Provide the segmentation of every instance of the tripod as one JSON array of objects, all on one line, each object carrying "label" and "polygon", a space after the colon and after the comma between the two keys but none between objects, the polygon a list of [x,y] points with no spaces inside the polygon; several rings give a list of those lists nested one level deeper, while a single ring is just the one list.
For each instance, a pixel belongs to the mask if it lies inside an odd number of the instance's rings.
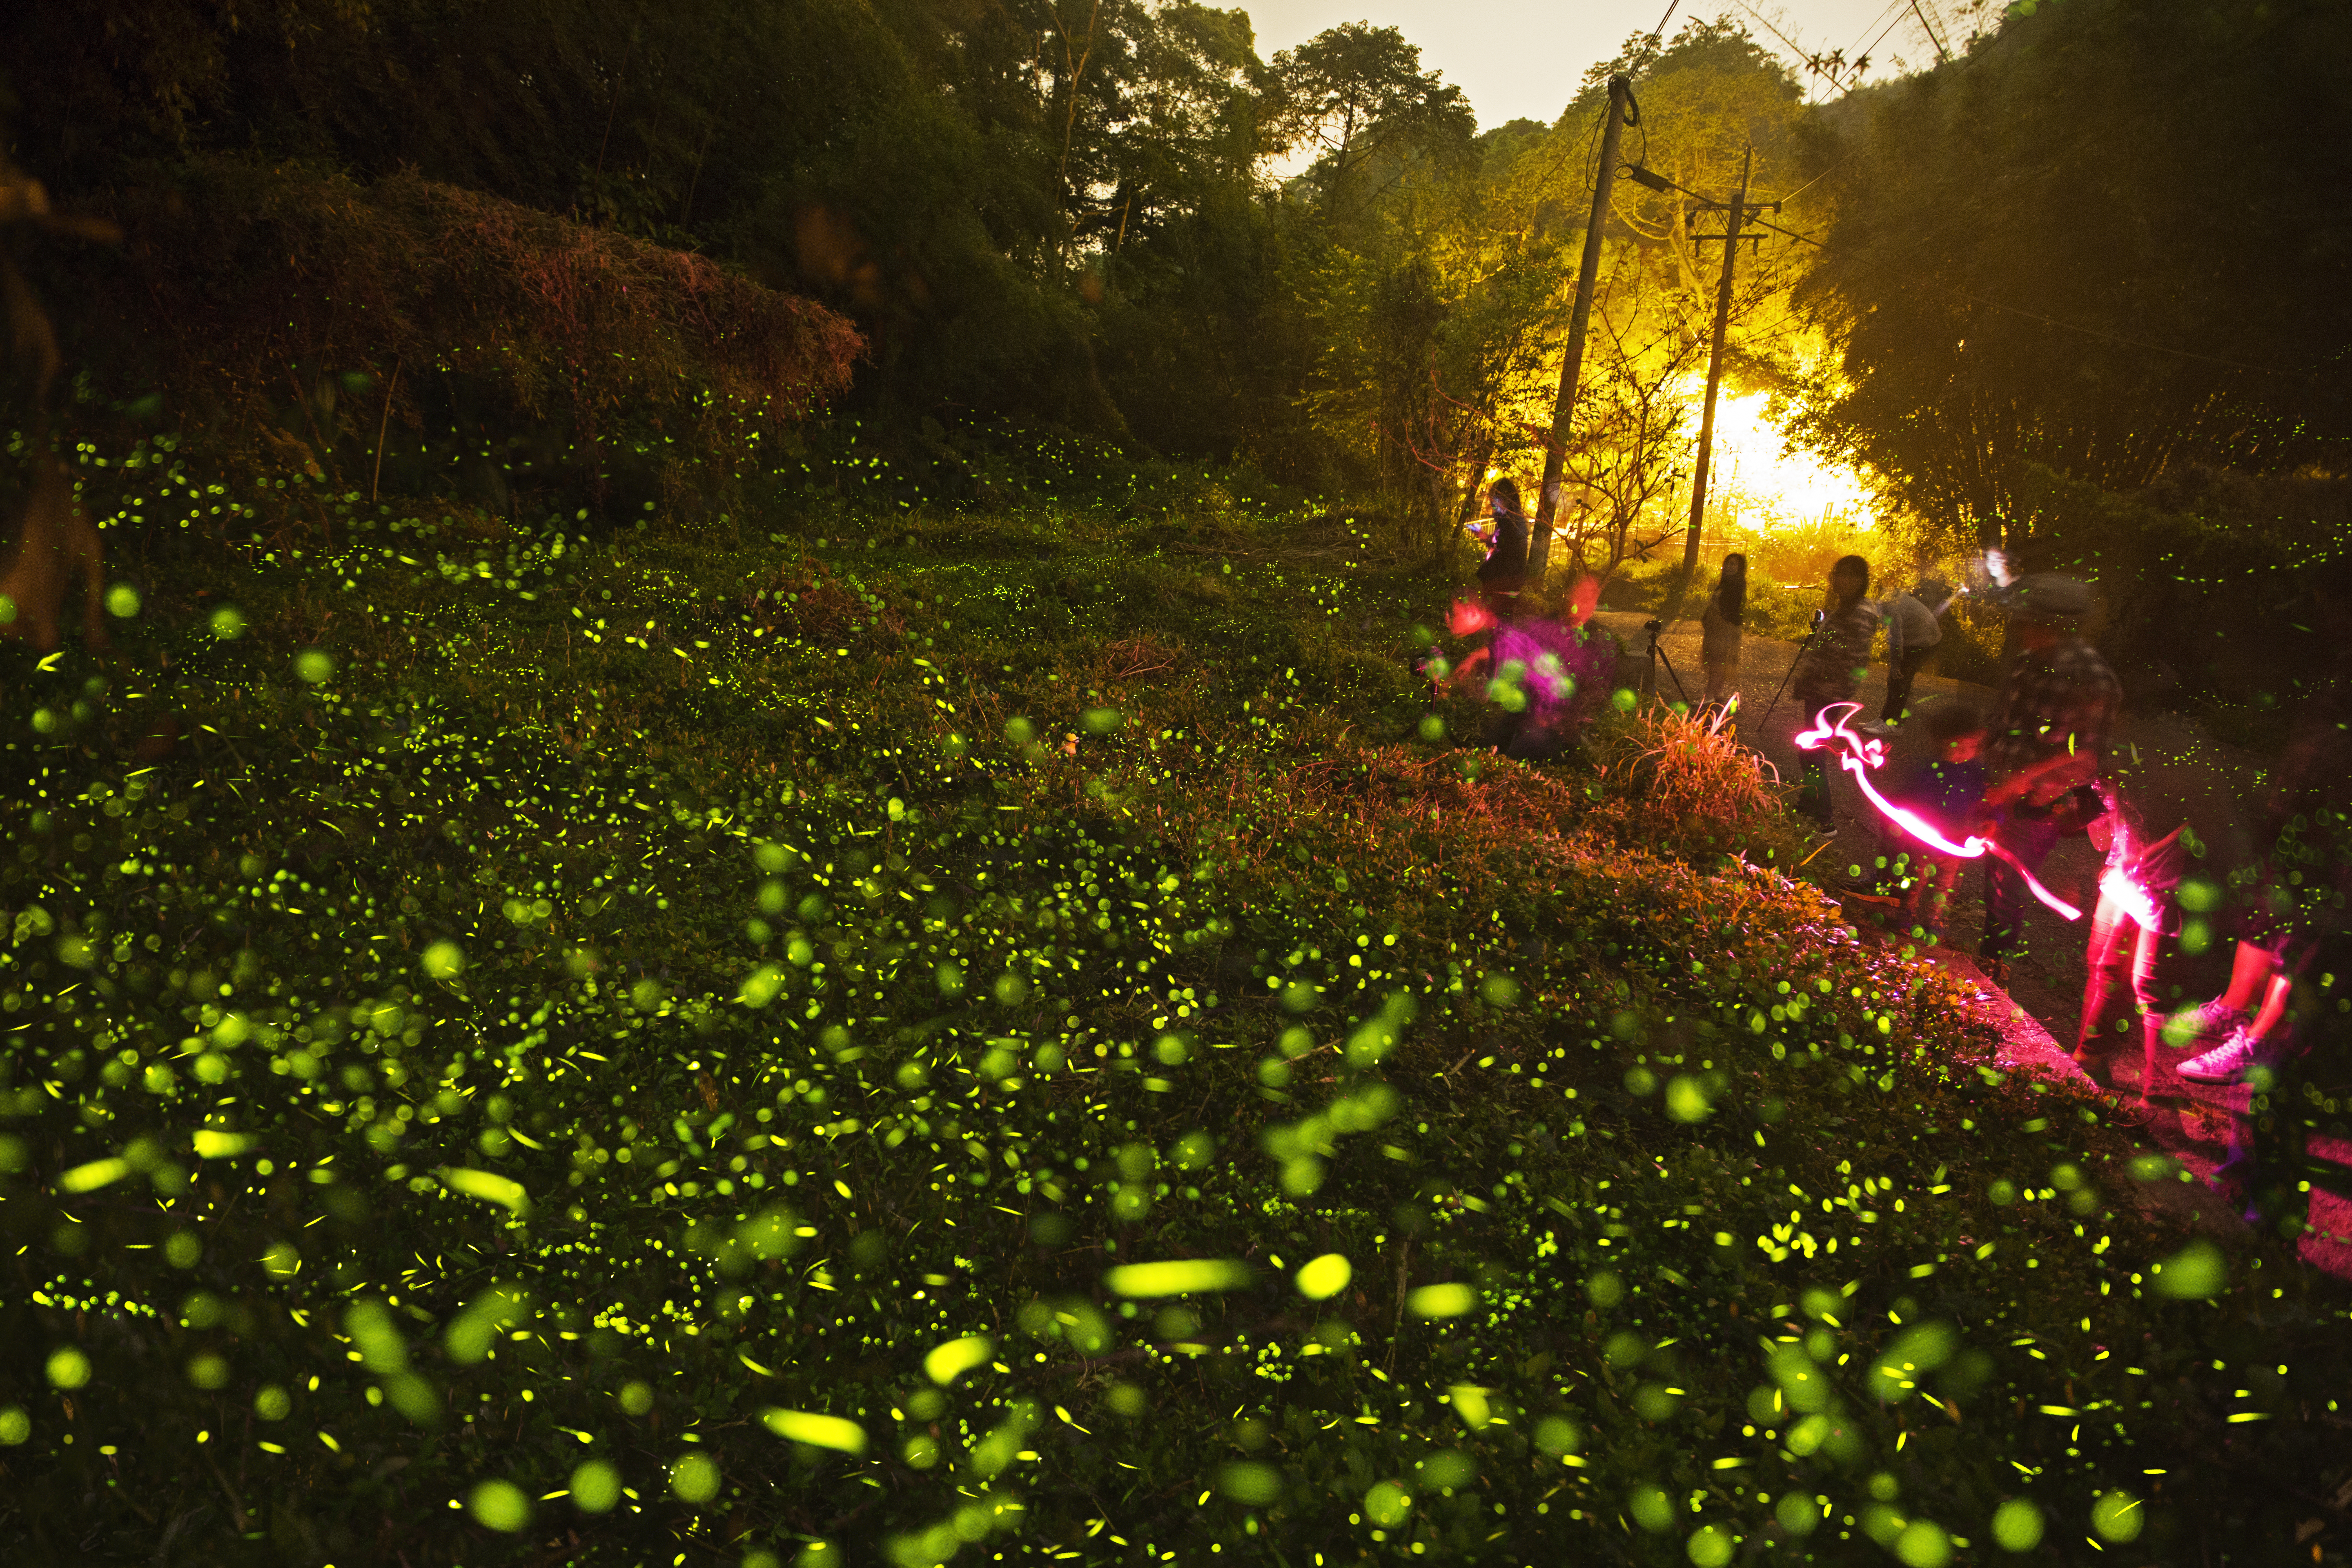
[{"label": "tripod", "polygon": [[1669,658],[1660,645],[1660,637],[1664,625],[1662,619],[1654,618],[1644,623],[1643,628],[1649,637],[1646,654],[1652,665],[1649,685],[1652,691],[1655,691],[1655,666],[1663,661],[1685,706],[1689,705],[1688,695]]},{"label": "tripod", "polygon": [[1760,735],[1797,666],[1801,662],[1805,653],[1819,637],[1825,620],[1825,613],[1817,609],[1813,615],[1811,626],[1806,638],[1801,644],[1765,711],[1763,719],[1759,721],[1759,731]]}]

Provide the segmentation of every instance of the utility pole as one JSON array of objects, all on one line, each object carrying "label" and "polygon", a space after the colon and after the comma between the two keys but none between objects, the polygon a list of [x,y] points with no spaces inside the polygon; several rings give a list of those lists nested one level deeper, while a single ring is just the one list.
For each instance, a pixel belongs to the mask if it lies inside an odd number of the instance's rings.
[{"label": "utility pole", "polygon": [[1608,82],[1610,107],[1601,143],[1591,207],[1583,247],[1560,384],[1549,433],[1538,510],[1531,537],[1527,584],[1531,590],[1540,584],[1547,563],[1554,521],[1559,510],[1565,459],[1601,256],[1603,230],[1616,170],[1621,132],[1625,124],[1640,123],[1628,77],[1616,74]]},{"label": "utility pole", "polygon": [[[1703,204],[1701,210],[1724,210],[1727,215],[1726,231],[1720,235],[1693,235],[1694,243],[1720,239],[1726,246],[1716,308],[1701,424],[1693,471],[1691,507],[1684,562],[1668,618],[1677,615],[1698,565],[1710,462],[1713,431],[1736,269],[1737,245],[1743,239],[1758,243],[1764,237],[1759,233],[1742,236],[1741,228],[1750,205],[1747,197],[1752,166],[1752,147],[1744,154],[1741,184],[1729,204]],[[1766,204],[1753,204],[1759,214]]]}]

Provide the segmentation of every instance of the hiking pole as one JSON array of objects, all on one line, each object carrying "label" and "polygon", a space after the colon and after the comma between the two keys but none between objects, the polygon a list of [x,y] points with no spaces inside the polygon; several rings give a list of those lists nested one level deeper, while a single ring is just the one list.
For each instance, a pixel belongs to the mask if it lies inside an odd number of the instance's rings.
[{"label": "hiking pole", "polygon": [[1824,612],[1816,609],[1808,636],[1800,645],[1796,655],[1790,665],[1758,725],[1758,732],[1761,734],[1781,694],[1804,654],[1819,636],[1825,618]]}]

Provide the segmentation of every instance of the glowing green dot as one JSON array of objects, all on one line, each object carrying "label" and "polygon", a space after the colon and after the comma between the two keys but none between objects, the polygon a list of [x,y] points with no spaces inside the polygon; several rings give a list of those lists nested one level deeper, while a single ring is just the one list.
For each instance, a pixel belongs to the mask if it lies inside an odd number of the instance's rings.
[{"label": "glowing green dot", "polygon": [[78,1389],[86,1385],[93,1373],[89,1358],[78,1348],[68,1346],[58,1349],[50,1354],[46,1363],[46,1374],[51,1385],[63,1390]]},{"label": "glowing green dot", "polygon": [[2004,1551],[2021,1554],[2033,1551],[2043,1539],[2045,1525],[2042,1510],[2029,1500],[2019,1498],[2003,1502],[1992,1516],[1991,1530],[1995,1541]]},{"label": "glowing green dot", "polygon": [[574,1506],[584,1513],[606,1513],[617,1504],[621,1491],[621,1478],[614,1466],[601,1460],[589,1460],[576,1468],[570,1479],[569,1488]]},{"label": "glowing green dot", "polygon": [[699,1453],[688,1453],[677,1459],[670,1468],[670,1486],[672,1492],[683,1501],[698,1505],[710,1501],[719,1492],[721,1479],[719,1466],[707,1456]]},{"label": "glowing green dot", "polygon": [[1719,1526],[1709,1524],[1694,1532],[1686,1545],[1686,1556],[1696,1568],[1722,1568],[1731,1561],[1735,1551],[1732,1536]]},{"label": "glowing green dot", "polygon": [[501,1480],[488,1480],[478,1484],[469,1497],[469,1509],[476,1520],[488,1528],[505,1533],[517,1533],[528,1527],[531,1515],[530,1501],[524,1492],[511,1482]]}]

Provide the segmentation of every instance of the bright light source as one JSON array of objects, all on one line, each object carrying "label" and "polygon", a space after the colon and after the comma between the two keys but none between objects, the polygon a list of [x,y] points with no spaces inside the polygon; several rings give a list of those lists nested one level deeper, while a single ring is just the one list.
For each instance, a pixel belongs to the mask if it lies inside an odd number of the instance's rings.
[{"label": "bright light source", "polygon": [[[1784,454],[1785,436],[1765,416],[1769,395],[1763,391],[1735,393],[1726,389],[1718,393],[1710,468],[1710,514],[1717,511],[1741,527],[1758,532],[1812,526],[1828,517],[1864,532],[1874,527],[1869,493],[1860,477],[1849,469],[1832,468],[1803,450]],[[1704,380],[1693,376],[1685,391],[1695,406],[1704,396]]]}]

